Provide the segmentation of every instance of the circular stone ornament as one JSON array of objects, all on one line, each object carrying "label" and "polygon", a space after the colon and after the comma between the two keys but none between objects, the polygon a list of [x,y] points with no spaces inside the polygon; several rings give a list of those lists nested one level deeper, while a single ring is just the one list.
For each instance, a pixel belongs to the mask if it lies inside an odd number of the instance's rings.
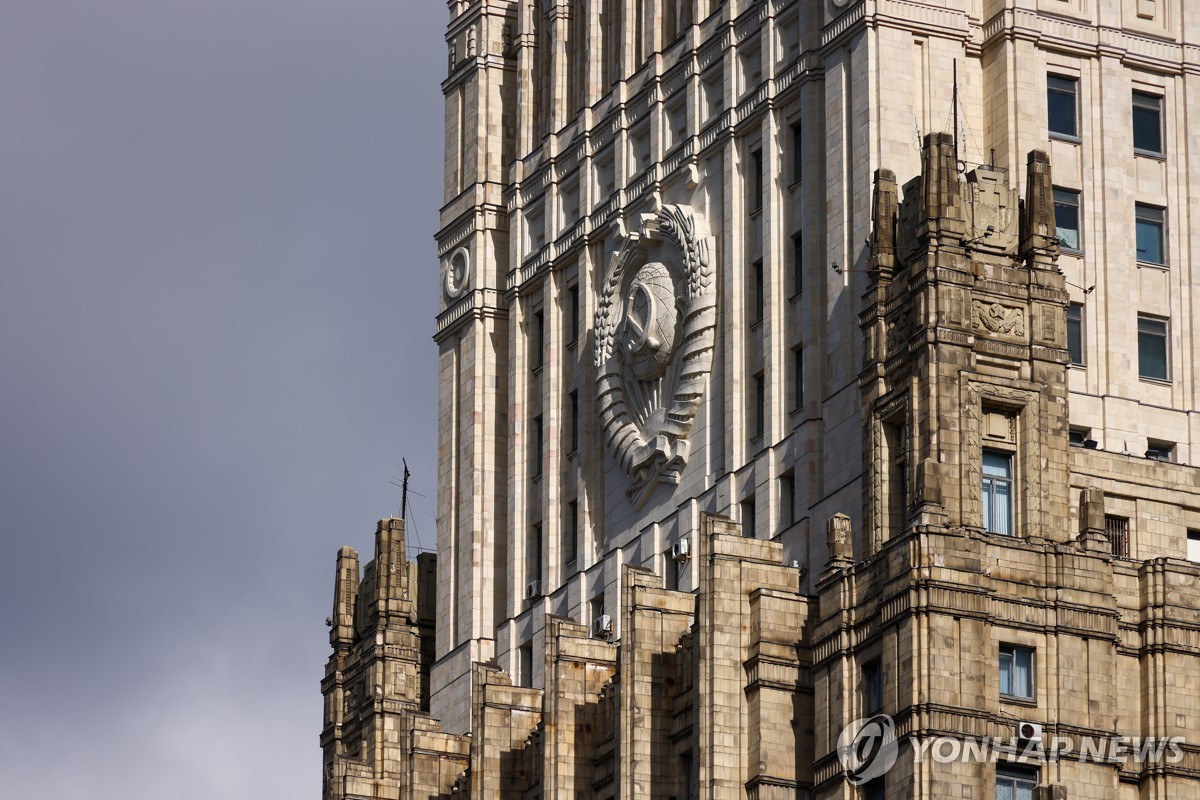
[{"label": "circular stone ornament", "polygon": [[444,289],[448,298],[452,300],[459,298],[465,291],[469,284],[471,275],[470,260],[470,255],[466,248],[460,247],[451,255],[444,279]]}]

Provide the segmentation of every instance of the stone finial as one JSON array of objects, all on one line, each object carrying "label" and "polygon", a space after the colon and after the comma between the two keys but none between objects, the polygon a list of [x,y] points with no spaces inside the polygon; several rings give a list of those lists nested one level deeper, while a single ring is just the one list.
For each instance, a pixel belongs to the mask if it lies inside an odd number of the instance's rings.
[{"label": "stone finial", "polygon": [[330,643],[335,649],[339,647],[348,647],[353,644],[355,636],[355,615],[359,591],[360,575],[358,552],[350,547],[341,547],[337,557],[333,613],[330,622]]},{"label": "stone finial", "polygon": [[922,165],[922,184],[923,219],[930,221],[944,218],[961,220],[960,193],[953,138],[951,134],[942,132],[926,135],[923,142]]},{"label": "stone finial", "polygon": [[1029,152],[1027,163],[1026,197],[1022,204],[1020,254],[1028,267],[1053,268],[1059,249],[1056,233],[1051,168],[1048,154],[1040,149]]},{"label": "stone finial", "polygon": [[889,282],[895,267],[897,214],[898,197],[895,175],[892,170],[882,168],[875,171],[873,207],[873,226],[871,242],[871,255],[869,265],[873,280],[885,283]]},{"label": "stone finial", "polygon": [[942,480],[940,472],[940,464],[932,458],[925,458],[918,465],[916,480],[918,500],[922,503],[942,504]]},{"label": "stone finial", "polygon": [[1112,548],[1105,532],[1105,499],[1103,490],[1097,487],[1085,487],[1080,494],[1079,519],[1079,533],[1078,540],[1084,549],[1089,551],[1106,552]]},{"label": "stone finial", "polygon": [[830,517],[827,522],[827,548],[830,561],[853,562],[853,546],[851,520],[846,514],[838,513]]}]

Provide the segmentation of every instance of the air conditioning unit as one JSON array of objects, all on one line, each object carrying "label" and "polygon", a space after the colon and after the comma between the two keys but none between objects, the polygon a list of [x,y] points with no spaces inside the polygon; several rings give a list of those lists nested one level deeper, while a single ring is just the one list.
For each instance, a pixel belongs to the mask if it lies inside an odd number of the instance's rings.
[{"label": "air conditioning unit", "polygon": [[540,580],[533,580],[526,585],[525,599],[533,599],[542,595],[542,585]]},{"label": "air conditioning unit", "polygon": [[1028,722],[1023,721],[1017,723],[1016,730],[1016,736],[1018,740],[1032,742],[1040,742],[1042,738],[1042,725],[1038,723]]},{"label": "air conditioning unit", "polygon": [[676,561],[683,562],[689,560],[691,556],[690,549],[690,544],[689,540],[685,538],[678,541],[673,544],[671,550],[672,558]]},{"label": "air conditioning unit", "polygon": [[607,614],[601,614],[593,622],[593,635],[600,638],[607,638],[611,635],[613,627],[613,621],[611,616]]}]

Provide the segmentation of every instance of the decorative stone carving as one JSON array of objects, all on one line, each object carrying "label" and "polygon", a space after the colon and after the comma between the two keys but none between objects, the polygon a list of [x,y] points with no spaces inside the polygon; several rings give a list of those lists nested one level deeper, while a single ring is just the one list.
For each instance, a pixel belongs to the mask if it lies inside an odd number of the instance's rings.
[{"label": "decorative stone carving", "polygon": [[460,298],[469,285],[471,276],[470,255],[465,248],[460,247],[451,255],[444,278],[444,291],[449,300]]},{"label": "decorative stone carving", "polygon": [[827,547],[829,560],[833,562],[853,560],[853,549],[851,520],[846,514],[838,513],[830,517],[827,522]]},{"label": "decorative stone carving", "polygon": [[1008,185],[1006,174],[986,166],[980,166],[968,173],[965,188],[966,199],[965,210],[967,226],[967,235],[972,246],[978,249],[985,249],[1014,254],[1018,243],[1018,225],[1016,189]]},{"label": "decorative stone carving", "polygon": [[1025,335],[1025,318],[1023,309],[1007,307],[995,302],[989,304],[978,300],[972,300],[972,324],[975,329],[983,329],[993,333],[1021,337]]},{"label": "decorative stone carving", "polygon": [[600,421],[609,447],[631,481],[630,496],[640,508],[660,483],[677,483],[690,451],[688,436],[711,369],[716,326],[716,292],[709,240],[702,222],[689,206],[667,205],[653,215],[643,215],[640,231],[631,232],[611,261],[595,314],[595,363],[599,380],[598,392]]}]

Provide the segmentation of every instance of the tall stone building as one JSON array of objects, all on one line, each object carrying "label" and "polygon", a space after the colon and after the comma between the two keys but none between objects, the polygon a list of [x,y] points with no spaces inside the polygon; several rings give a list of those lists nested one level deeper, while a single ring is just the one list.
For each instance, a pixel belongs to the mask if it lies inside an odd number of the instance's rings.
[{"label": "tall stone building", "polygon": [[[437,340],[440,356],[438,554],[405,564],[402,521],[381,521],[374,558],[362,574],[352,549],[339,553],[323,738],[325,798],[1082,798],[1086,800],[1200,799],[1200,459],[1193,297],[1200,191],[1195,109],[1200,109],[1200,6],[1183,0],[575,0],[451,0]],[[868,717],[893,761],[860,761]],[[1117,741],[1171,745],[1153,758],[1111,747]]]}]

